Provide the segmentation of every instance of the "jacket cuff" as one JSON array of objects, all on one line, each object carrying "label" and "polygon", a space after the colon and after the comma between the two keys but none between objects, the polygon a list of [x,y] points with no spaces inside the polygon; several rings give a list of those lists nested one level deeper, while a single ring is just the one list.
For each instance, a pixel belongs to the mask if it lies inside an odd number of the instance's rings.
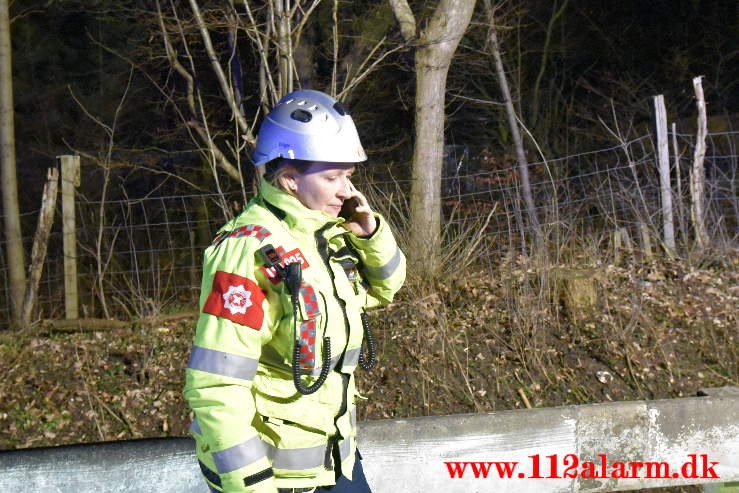
[{"label": "jacket cuff", "polygon": [[366,240],[368,240],[372,238],[377,232],[380,229],[381,221],[382,223],[380,214],[374,213],[375,218],[376,222],[376,226],[375,230],[371,233],[367,235],[354,235],[357,239]]},{"label": "jacket cuff", "polygon": [[377,223],[374,231],[368,235],[359,236],[351,233],[347,236],[352,245],[361,250],[367,251],[370,250],[376,250],[383,238],[389,230],[385,220],[380,214],[375,212],[374,215]]}]

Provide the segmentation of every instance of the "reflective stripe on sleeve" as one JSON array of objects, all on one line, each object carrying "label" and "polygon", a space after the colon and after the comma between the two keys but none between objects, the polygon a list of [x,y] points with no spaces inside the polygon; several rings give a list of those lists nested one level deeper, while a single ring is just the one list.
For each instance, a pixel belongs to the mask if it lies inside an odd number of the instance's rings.
[{"label": "reflective stripe on sleeve", "polygon": [[372,279],[383,280],[391,277],[400,265],[402,258],[402,252],[397,246],[395,253],[391,259],[384,265],[378,267],[374,267],[365,265],[363,269],[365,274]]},{"label": "reflective stripe on sleeve", "polygon": [[188,363],[188,368],[229,377],[237,378],[247,380],[252,380],[257,372],[258,361],[255,359],[198,346],[194,346]]},{"label": "reflective stripe on sleeve", "polygon": [[268,451],[265,443],[257,435],[248,440],[239,444],[224,450],[211,453],[217,469],[220,474],[225,474],[249,465],[266,456]]}]

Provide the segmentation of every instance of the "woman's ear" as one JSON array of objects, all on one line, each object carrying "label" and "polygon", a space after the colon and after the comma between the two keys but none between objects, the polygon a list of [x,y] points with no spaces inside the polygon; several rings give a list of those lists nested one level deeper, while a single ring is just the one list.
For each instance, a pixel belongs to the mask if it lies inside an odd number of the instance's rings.
[{"label": "woman's ear", "polygon": [[279,177],[279,181],[281,188],[289,193],[294,193],[297,188],[297,182],[295,176],[293,172],[288,172]]}]

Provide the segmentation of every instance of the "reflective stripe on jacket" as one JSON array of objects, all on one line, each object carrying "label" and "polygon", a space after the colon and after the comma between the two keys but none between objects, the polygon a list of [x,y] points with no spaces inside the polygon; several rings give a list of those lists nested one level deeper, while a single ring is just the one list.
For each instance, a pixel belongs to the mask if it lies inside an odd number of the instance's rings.
[{"label": "reflective stripe on jacket", "polygon": [[[209,248],[205,250],[200,302],[201,313],[186,374],[184,396],[197,417],[190,430],[196,441],[201,468],[210,485],[229,492],[275,492],[277,488],[324,486],[335,484],[335,458],[341,461],[341,472],[351,479],[356,446],[356,393],[353,372],[358,363],[363,336],[361,314],[364,309],[389,303],[405,279],[405,260],[385,220],[378,215],[378,229],[367,238],[357,237],[339,225],[345,220],[305,208],[297,199],[262,180],[260,194],[250,202],[242,214],[225,225]],[[310,386],[321,371],[324,337],[330,337],[332,371],[319,391],[308,395],[298,393],[292,380],[293,308],[285,284],[266,266],[259,249],[270,244],[281,254],[284,263],[302,262],[302,280],[297,330],[303,349],[300,360],[302,371],[315,377],[302,379]]]}]

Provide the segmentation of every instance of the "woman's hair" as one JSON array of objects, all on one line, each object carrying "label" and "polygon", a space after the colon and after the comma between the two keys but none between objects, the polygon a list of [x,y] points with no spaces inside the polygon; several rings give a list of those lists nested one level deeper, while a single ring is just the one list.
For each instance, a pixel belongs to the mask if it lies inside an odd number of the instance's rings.
[{"label": "woman's hair", "polygon": [[264,179],[274,186],[281,189],[287,193],[291,193],[286,183],[285,176],[291,171],[295,172],[301,175],[305,173],[313,162],[309,161],[281,158],[277,158],[272,160],[265,164],[265,170]]}]

